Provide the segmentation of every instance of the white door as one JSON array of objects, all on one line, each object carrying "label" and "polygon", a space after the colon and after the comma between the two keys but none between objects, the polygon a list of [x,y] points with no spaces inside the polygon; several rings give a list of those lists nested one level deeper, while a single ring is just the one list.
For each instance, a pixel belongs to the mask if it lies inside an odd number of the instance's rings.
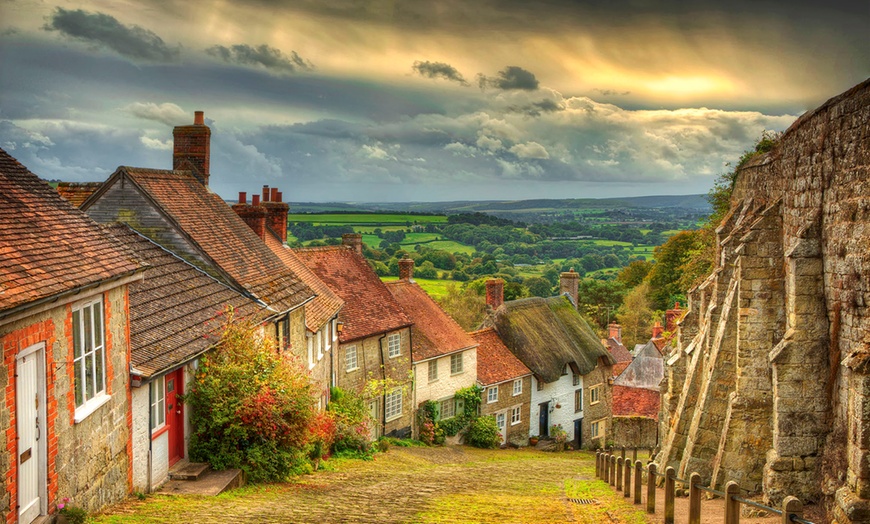
[{"label": "white door", "polygon": [[380,435],[379,412],[379,399],[375,399],[370,401],[368,406],[369,410],[370,419],[371,427],[370,433],[370,437],[373,441],[378,439]]},{"label": "white door", "polygon": [[503,445],[506,441],[507,432],[506,434],[506,412],[501,412],[496,414],[496,419],[498,430],[500,434],[501,438],[501,442]]},{"label": "white door", "polygon": [[29,524],[41,514],[45,514],[45,446],[46,436],[44,386],[43,380],[44,358],[44,344],[40,344],[27,348],[18,355],[16,366],[16,412],[18,443],[18,489],[19,523]]}]

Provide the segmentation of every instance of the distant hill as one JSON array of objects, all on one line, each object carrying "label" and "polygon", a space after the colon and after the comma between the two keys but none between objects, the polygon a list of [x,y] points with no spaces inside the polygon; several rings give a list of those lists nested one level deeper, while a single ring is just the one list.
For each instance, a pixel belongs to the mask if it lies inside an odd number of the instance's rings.
[{"label": "distant hill", "polygon": [[499,214],[587,209],[661,209],[666,208],[690,210],[708,214],[711,210],[705,195],[669,195],[591,199],[545,199],[502,201],[461,201],[439,202],[390,202],[368,203],[364,202],[344,203],[291,203],[292,212],[366,212],[382,212],[386,211],[399,212],[440,213],[448,214],[481,212]]}]

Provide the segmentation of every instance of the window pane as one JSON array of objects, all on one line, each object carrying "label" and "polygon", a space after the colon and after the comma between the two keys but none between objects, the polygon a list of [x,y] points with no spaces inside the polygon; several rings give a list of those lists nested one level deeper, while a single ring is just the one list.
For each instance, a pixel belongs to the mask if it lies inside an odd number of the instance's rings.
[{"label": "window pane", "polygon": [[103,350],[104,349],[100,348],[96,350],[94,355],[96,367],[95,376],[95,392],[97,393],[101,392],[105,390],[104,377],[104,359]]},{"label": "window pane", "polygon": [[84,337],[84,352],[86,353],[92,350],[93,346],[92,333],[92,327],[91,308],[87,307],[82,310],[83,315],[83,319],[84,327],[83,325]]},{"label": "window pane", "polygon": [[80,359],[74,361],[75,391],[75,403],[77,407],[82,405],[84,401],[83,397],[82,384],[82,375],[81,377],[82,369],[82,362]]},{"label": "window pane", "polygon": [[85,366],[85,389],[84,387],[85,400],[91,400],[94,396],[94,370],[95,372],[94,354],[91,353],[85,357],[83,361]]},{"label": "window pane", "polygon": [[[81,314],[82,313],[78,310],[72,312],[73,345],[74,347],[74,358],[77,359],[81,357],[82,353],[82,343],[81,339],[82,335]],[[80,375],[76,374],[77,378]]]},{"label": "window pane", "polygon": [[103,326],[102,317],[101,304],[102,303],[98,302],[93,305],[94,339],[94,347],[98,347],[103,345]]}]

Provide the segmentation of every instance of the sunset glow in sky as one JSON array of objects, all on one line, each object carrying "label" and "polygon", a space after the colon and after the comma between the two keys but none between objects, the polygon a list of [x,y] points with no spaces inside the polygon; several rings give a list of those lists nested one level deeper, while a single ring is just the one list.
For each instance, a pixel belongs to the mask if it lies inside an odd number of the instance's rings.
[{"label": "sunset glow in sky", "polygon": [[800,115],[870,76],[870,4],[865,0],[816,2],[734,1],[655,2],[644,0],[450,0],[438,1],[402,0],[200,0],[192,3],[173,0],[0,0],[0,146],[44,179],[102,181],[120,165],[171,169],[172,126],[192,123],[194,110],[203,110],[212,131],[212,188],[227,199],[263,184],[280,187],[290,201],[371,201],[563,198],[702,193],[767,129],[784,130]]}]

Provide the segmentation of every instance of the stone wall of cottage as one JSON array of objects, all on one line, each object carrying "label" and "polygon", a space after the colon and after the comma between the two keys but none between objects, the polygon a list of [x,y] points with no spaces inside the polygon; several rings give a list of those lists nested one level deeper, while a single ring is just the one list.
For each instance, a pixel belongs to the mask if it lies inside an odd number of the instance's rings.
[{"label": "stone wall of cottage", "polygon": [[[598,366],[588,374],[582,376],[583,394],[584,398],[581,446],[588,449],[595,449],[603,447],[612,441],[613,437],[612,418],[612,366],[601,365],[600,359]],[[590,387],[597,384],[601,385],[600,401],[595,404],[591,404]],[[592,438],[592,425],[596,421],[602,429],[599,438]],[[573,434],[568,436],[573,439]]]},{"label": "stone wall of cottage", "polygon": [[414,405],[418,406],[428,400],[439,401],[453,396],[457,390],[473,386],[476,382],[477,374],[477,352],[475,348],[461,352],[463,363],[463,371],[455,375],[451,374],[451,355],[446,356],[435,359],[438,369],[437,379],[430,382],[428,377],[429,361],[415,364],[415,397]]},{"label": "stone wall of cottage", "polygon": [[797,120],[773,151],[752,161],[740,171],[733,194],[731,213],[717,230],[718,265],[705,283],[690,292],[690,314],[681,323],[677,350],[666,357],[668,383],[663,386],[662,419],[663,439],[659,462],[677,467],[681,477],[697,470],[705,480],[721,487],[728,480],[737,480],[744,489],[761,492],[776,505],[788,494],[806,501],[822,501],[831,520],[842,523],[870,521],[870,312],[870,126],[870,80],[865,82]]},{"label": "stone wall of cottage", "polygon": [[[519,446],[527,446],[530,429],[530,410],[532,383],[532,376],[528,375],[519,379],[522,383],[522,392],[517,395],[513,394],[513,389],[514,380],[510,380],[497,384],[489,386],[482,391],[481,415],[494,415],[500,412],[505,413],[507,433],[505,442]],[[494,402],[487,402],[487,388],[498,387],[498,400]],[[516,424],[511,424],[511,409],[520,406],[521,420]]]}]

